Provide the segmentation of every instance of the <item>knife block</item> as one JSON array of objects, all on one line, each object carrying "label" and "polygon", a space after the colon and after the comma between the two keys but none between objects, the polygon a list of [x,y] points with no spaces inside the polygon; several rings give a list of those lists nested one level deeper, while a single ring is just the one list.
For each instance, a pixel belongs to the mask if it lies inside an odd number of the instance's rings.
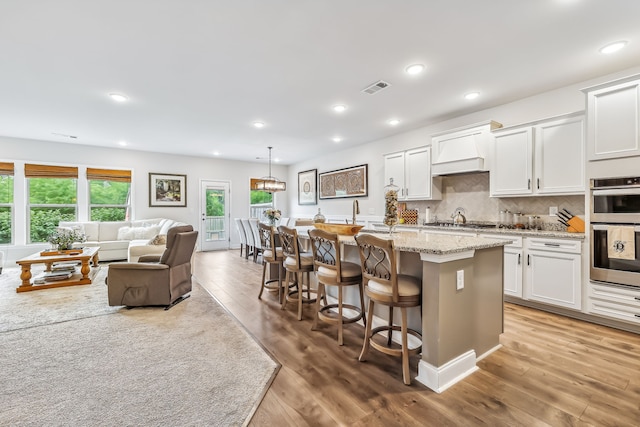
[{"label": "knife block", "polygon": [[568,232],[580,233],[584,233],[585,231],[585,225],[584,221],[580,218],[576,216],[574,216],[569,220],[566,222],[570,225],[567,229]]}]

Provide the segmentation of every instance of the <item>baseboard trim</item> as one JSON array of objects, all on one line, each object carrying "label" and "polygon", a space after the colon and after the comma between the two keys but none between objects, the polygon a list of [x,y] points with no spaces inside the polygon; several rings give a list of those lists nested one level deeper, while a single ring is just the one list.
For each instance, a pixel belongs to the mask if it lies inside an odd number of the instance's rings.
[{"label": "baseboard trim", "polygon": [[453,385],[479,369],[476,365],[476,358],[475,351],[471,350],[464,353],[439,367],[435,367],[421,359],[418,365],[418,373],[416,380],[437,393],[441,393]]}]

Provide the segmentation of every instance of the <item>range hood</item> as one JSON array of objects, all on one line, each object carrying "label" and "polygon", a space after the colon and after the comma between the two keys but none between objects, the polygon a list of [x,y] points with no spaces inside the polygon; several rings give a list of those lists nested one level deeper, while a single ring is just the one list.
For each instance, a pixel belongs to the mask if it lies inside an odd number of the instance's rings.
[{"label": "range hood", "polygon": [[489,171],[489,156],[490,142],[492,137],[491,130],[503,127],[500,123],[489,121],[447,131],[432,136],[432,150],[434,154],[432,164],[432,175],[447,175],[476,172],[484,172]]}]

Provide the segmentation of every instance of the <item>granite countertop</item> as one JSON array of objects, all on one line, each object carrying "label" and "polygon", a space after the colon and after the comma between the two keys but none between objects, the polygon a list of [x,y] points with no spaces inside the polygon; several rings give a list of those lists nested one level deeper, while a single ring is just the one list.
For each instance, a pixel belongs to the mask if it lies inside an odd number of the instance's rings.
[{"label": "granite countertop", "polygon": [[572,233],[561,230],[541,230],[515,229],[492,227],[484,227],[480,228],[473,226],[457,226],[419,225],[399,225],[396,226],[396,230],[400,231],[404,228],[414,230],[418,229],[428,232],[428,230],[451,231],[451,232],[458,231],[473,233],[496,234],[511,235],[529,237],[564,238],[581,240],[585,240],[585,233]]},{"label": "granite countertop", "polygon": [[[512,242],[508,240],[486,238],[471,236],[458,236],[438,234],[407,232],[403,232],[400,230],[393,233],[392,237],[394,241],[395,248],[400,251],[426,253],[438,255],[444,255],[507,245]],[[362,233],[378,235],[383,238],[389,238],[389,233],[381,230],[361,230]],[[340,240],[346,244],[351,245],[357,244],[353,236],[340,236]]]}]

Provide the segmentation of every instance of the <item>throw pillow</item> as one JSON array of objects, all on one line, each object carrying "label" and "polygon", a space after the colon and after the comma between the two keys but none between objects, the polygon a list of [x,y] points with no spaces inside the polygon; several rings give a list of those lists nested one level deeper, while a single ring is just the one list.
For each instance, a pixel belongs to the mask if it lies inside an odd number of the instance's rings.
[{"label": "throw pillow", "polygon": [[156,235],[156,236],[149,240],[148,244],[151,245],[166,245],[166,235],[160,234]]},{"label": "throw pillow", "polygon": [[117,240],[131,240],[150,239],[159,234],[160,228],[159,226],[143,227],[130,227],[126,226],[118,229]]}]

